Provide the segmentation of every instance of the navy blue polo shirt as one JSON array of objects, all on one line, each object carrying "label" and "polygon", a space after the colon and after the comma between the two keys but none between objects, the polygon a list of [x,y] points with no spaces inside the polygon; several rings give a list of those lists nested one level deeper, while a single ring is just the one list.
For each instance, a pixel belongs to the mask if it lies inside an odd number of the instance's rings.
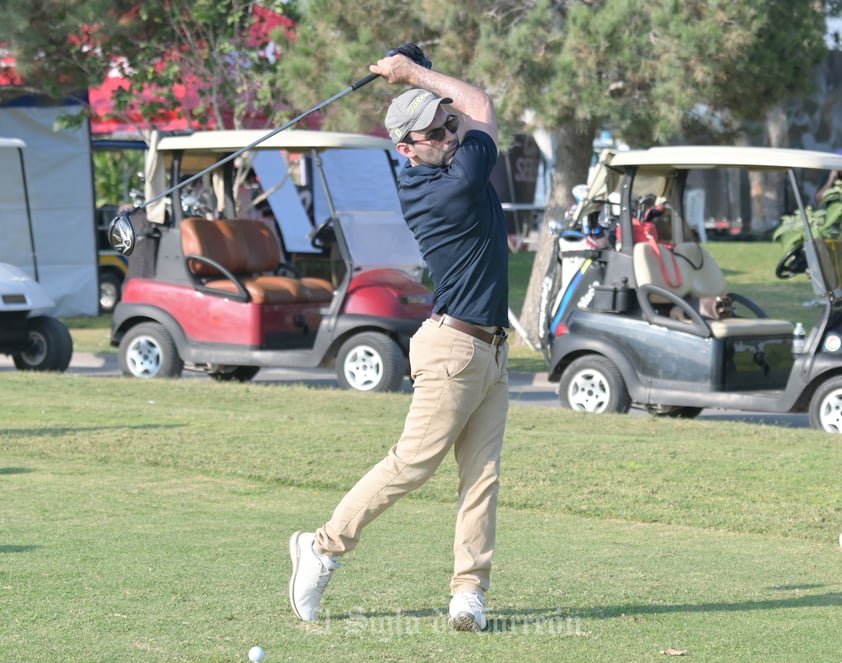
[{"label": "navy blue polo shirt", "polygon": [[489,179],[497,160],[497,150],[492,138],[483,132],[473,130],[467,132],[450,165],[444,168],[425,165],[413,166],[409,164],[399,172],[398,191],[404,217],[418,243],[434,285],[434,310],[474,324],[508,327],[508,257],[507,226],[498,197]]}]

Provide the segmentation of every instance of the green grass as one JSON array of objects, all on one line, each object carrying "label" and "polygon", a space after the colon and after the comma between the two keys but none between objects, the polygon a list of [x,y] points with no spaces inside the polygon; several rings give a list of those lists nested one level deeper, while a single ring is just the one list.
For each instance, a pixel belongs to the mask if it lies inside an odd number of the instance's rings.
[{"label": "green grass", "polygon": [[4,624],[0,661],[244,661],[252,644],[265,647],[268,661],[662,661],[668,648],[685,651],[689,661],[828,661],[842,658],[838,635],[842,585],[839,574],[842,507],[838,498],[840,444],[836,437],[814,431],[725,422],[600,415],[598,428],[593,417],[555,409],[511,405],[504,455],[497,555],[489,599],[491,631],[478,636],[445,631],[456,475],[450,458],[430,482],[368,527],[359,549],[344,561],[322,603],[330,619],[312,627],[292,617],[285,594],[290,566],[285,543],[292,530],[321,525],[346,489],[383,454],[399,435],[408,403],[406,394],[366,394],[275,385],[229,384],[193,380],[147,381],[5,372],[0,382],[1,416],[0,608]]},{"label": "green grass", "polygon": [[518,252],[509,254],[509,270],[510,308],[517,313],[521,312],[526,295],[528,283],[530,278],[535,255],[534,252]]},{"label": "green grass", "polygon": [[803,322],[806,326],[813,323],[817,315],[817,308],[804,305],[815,300],[816,296],[813,292],[811,283],[806,275],[800,275],[790,279],[778,279],[775,275],[775,269],[782,255],[779,244],[767,242],[710,242],[705,245],[722,268],[730,291],[746,295],[761,305],[770,317]]},{"label": "green grass", "polygon": [[68,327],[72,335],[75,352],[102,353],[116,353],[117,349],[110,345],[110,335],[111,315],[102,315],[86,317],[81,316],[64,318],[63,321]]}]

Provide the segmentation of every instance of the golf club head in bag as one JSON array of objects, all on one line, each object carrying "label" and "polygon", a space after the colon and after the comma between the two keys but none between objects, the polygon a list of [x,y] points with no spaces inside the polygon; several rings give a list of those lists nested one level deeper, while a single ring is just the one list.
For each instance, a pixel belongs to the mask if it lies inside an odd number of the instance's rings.
[{"label": "golf club head in bag", "polygon": [[108,240],[113,249],[122,255],[127,256],[131,255],[135,247],[136,239],[136,234],[133,226],[129,218],[129,214],[121,213],[112,219],[109,225],[108,234]]}]

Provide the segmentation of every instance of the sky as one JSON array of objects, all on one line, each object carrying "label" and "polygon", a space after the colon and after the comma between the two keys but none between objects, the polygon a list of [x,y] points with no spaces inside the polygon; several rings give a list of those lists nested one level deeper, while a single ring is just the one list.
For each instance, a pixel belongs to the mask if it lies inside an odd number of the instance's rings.
[{"label": "sky", "polygon": [[827,25],[826,41],[828,48],[834,49],[839,47],[834,43],[842,37],[842,17],[829,17],[826,19]]}]

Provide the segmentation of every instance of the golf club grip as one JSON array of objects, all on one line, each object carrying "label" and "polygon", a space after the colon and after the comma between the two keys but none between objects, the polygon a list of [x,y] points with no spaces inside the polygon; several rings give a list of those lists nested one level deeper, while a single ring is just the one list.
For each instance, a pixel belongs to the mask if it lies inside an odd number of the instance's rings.
[{"label": "golf club grip", "polygon": [[381,75],[373,73],[371,73],[363,78],[351,84],[350,87],[351,90],[356,90],[378,78]]}]

